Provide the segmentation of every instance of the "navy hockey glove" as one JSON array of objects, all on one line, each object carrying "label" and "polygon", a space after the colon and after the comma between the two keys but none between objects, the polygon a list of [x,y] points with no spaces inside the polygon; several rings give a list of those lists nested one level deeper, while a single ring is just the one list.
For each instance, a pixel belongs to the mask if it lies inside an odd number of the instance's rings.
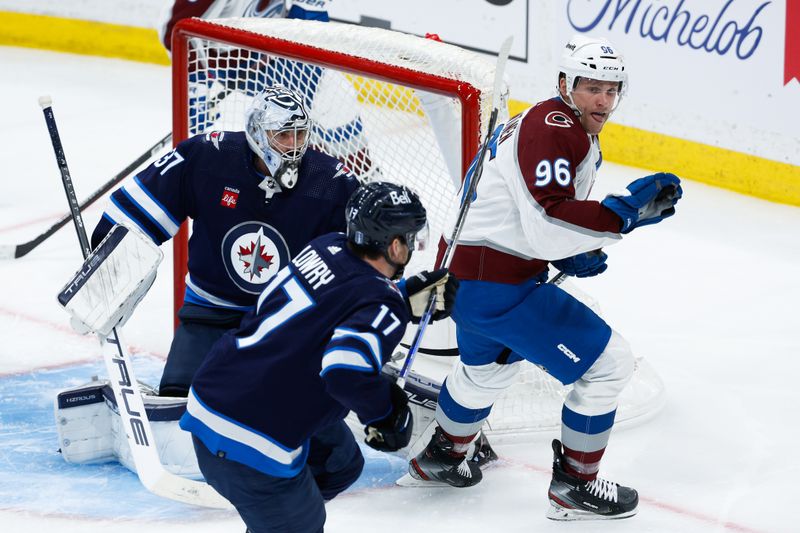
[{"label": "navy hockey glove", "polygon": [[608,256],[600,249],[583,253],[570,257],[550,262],[555,268],[567,275],[581,278],[595,276],[604,272],[607,268],[606,260]]},{"label": "navy hockey glove", "polygon": [[622,223],[621,233],[626,234],[638,227],[657,223],[675,213],[675,205],[682,196],[682,191],[679,178],[672,173],[657,173],[633,181],[627,187],[627,193],[609,195],[600,203],[620,216]]},{"label": "navy hockey glove", "polygon": [[413,418],[408,405],[408,398],[404,390],[392,381],[390,390],[391,396],[392,410],[385,418],[369,423],[364,430],[366,434],[365,443],[376,450],[383,451],[396,451],[408,445],[412,436],[413,424]]},{"label": "navy hockey glove", "polygon": [[436,290],[436,306],[432,317],[432,321],[440,320],[450,316],[454,305],[459,282],[455,276],[449,273],[445,268],[432,271],[424,271],[405,279],[405,290],[408,300],[408,307],[412,316],[412,321],[418,323],[426,310],[431,291]]}]

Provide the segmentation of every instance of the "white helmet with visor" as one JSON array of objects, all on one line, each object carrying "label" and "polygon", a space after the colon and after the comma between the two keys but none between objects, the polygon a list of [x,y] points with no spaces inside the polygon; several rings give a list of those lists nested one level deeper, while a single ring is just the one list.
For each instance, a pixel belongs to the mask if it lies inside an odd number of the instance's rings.
[{"label": "white helmet with visor", "polygon": [[615,101],[611,110],[615,110],[627,90],[628,80],[622,55],[617,50],[608,40],[581,35],[574,35],[566,45],[562,56],[559,62],[559,81],[564,75],[566,83],[566,95],[565,102],[580,115],[580,110],[573,104],[572,93],[581,77],[601,81],[618,82]]},{"label": "white helmet with visor", "polygon": [[276,86],[267,89],[255,97],[247,112],[245,122],[245,133],[249,146],[264,162],[272,175],[284,188],[291,189],[296,185],[300,161],[306,151],[309,140],[310,119],[301,95],[284,87]]}]

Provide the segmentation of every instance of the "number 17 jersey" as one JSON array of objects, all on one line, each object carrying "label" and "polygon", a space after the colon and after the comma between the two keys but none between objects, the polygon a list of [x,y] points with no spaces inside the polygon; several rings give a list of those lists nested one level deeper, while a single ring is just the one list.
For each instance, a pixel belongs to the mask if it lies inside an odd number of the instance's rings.
[{"label": "number 17 jersey", "polygon": [[306,462],[309,438],[317,431],[344,417],[352,409],[364,424],[384,418],[391,412],[389,382],[379,374],[404,333],[409,317],[404,299],[395,284],[349,250],[343,233],[333,233],[315,239],[276,275],[259,297],[255,310],[248,313],[237,330],[230,331],[216,343],[195,376],[181,427],[193,433],[213,452],[277,477],[293,477]]}]

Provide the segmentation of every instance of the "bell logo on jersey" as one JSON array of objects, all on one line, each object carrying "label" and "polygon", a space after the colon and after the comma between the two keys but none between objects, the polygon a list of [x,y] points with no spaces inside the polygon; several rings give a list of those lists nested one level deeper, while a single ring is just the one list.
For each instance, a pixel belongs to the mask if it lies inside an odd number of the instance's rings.
[{"label": "bell logo on jersey", "polygon": [[545,120],[545,124],[551,126],[566,128],[570,128],[575,122],[567,115],[563,112],[559,111],[552,111],[546,115]]},{"label": "bell logo on jersey", "polygon": [[260,222],[253,221],[240,224],[231,229],[225,236],[222,242],[222,259],[230,279],[242,290],[251,294],[260,294],[266,284],[289,260],[289,253],[287,244],[279,232],[271,226]]},{"label": "bell logo on jersey", "polygon": [[236,208],[237,203],[239,194],[239,190],[225,186],[220,204],[221,205],[232,209]]}]

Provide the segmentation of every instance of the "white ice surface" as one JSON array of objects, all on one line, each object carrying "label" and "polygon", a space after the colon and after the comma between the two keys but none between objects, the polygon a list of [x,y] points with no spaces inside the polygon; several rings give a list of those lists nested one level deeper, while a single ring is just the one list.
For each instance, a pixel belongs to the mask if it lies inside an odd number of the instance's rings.
[{"label": "white ice surface", "polygon": [[[800,473],[796,442],[800,439],[800,395],[796,384],[800,363],[800,271],[800,210],[746,197],[687,181],[677,215],[663,224],[638,230],[608,251],[610,268],[603,276],[579,282],[580,287],[600,300],[607,319],[658,371],[667,385],[667,405],[657,417],[641,426],[613,434],[601,469],[604,476],[636,487],[641,495],[640,515],[620,522],[558,524],[544,519],[551,456],[548,433],[532,444],[500,444],[501,464],[487,472],[483,483],[471,489],[410,489],[368,479],[327,505],[327,532],[421,531],[454,532],[520,531],[777,532],[800,531],[792,503]],[[4,67],[0,140],[0,244],[24,243],[45,230],[67,210],[63,189],[37,98],[50,94],[78,197],[84,198],[170,129],[170,84],[168,68],[119,61],[0,47],[0,61]],[[205,510],[169,503],[159,513],[131,473],[76,466],[92,474],[77,484],[71,470],[55,466],[51,475],[27,473],[33,466],[13,462],[21,451],[9,439],[0,453],[0,531],[117,532],[240,532],[245,529],[235,514]],[[94,340],[71,333],[65,313],[56,305],[55,295],[81,262],[74,230],[69,225],[24,258],[0,262],[0,380],[33,379],[79,365],[102,369]],[[142,364],[158,365],[168,349],[171,329],[171,260],[168,256],[153,290],[126,329],[126,336]],[[611,191],[648,172],[605,163],[595,194]],[[13,434],[8,406],[15,398],[0,395],[0,433]],[[31,461],[59,461],[56,441],[43,443],[43,455],[31,455]],[[34,508],[12,488],[32,485],[43,501]],[[103,512],[90,514],[68,503],[96,499]],[[99,205],[86,212],[86,227],[93,228],[102,210]],[[370,456],[366,475],[380,470],[381,457]],[[22,427],[20,439],[47,428]],[[49,394],[31,401],[46,406],[53,400]],[[114,488],[121,482],[132,488],[126,493]]]}]

